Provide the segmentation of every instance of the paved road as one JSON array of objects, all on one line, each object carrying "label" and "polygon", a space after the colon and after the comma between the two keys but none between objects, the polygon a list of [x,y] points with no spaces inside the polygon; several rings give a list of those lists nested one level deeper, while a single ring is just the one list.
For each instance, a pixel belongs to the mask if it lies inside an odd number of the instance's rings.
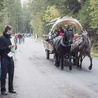
[{"label": "paved road", "polygon": [[89,59],[87,58],[84,60],[83,65],[83,70],[81,71],[75,67],[74,66],[72,71],[69,71],[68,66],[65,66],[64,70],[62,72],[60,68],[56,68],[53,63],[52,56],[50,60],[46,60],[45,55],[45,53],[43,45],[41,42],[35,42],[34,40],[30,39],[26,39],[26,43],[24,44],[19,45],[17,50],[15,54],[15,76],[14,83],[15,89],[17,92],[18,93],[14,95],[12,94],[8,94],[8,96],[1,96],[0,94],[0,98],[98,98],[98,59],[94,59],[93,57],[93,70],[89,71],[88,69],[89,63]]}]

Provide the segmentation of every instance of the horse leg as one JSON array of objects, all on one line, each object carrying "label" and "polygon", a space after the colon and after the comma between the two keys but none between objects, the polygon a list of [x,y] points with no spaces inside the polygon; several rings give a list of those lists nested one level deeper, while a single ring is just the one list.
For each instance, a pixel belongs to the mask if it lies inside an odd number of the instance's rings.
[{"label": "horse leg", "polygon": [[81,55],[80,57],[80,61],[79,68],[81,71],[82,67],[82,62],[83,60]]},{"label": "horse leg", "polygon": [[79,69],[79,65],[80,63],[79,64],[80,61],[78,56],[77,61],[77,66]]},{"label": "horse leg", "polygon": [[76,54],[75,53],[71,56],[73,56],[73,64],[76,65]]},{"label": "horse leg", "polygon": [[55,62],[55,66],[58,67],[59,67],[58,55],[55,51],[55,57],[54,55]]},{"label": "horse leg", "polygon": [[65,69],[64,68],[63,60],[63,56],[61,56],[60,62],[61,66],[61,70]]},{"label": "horse leg", "polygon": [[79,62],[79,69],[82,69],[82,52],[80,50],[79,59],[78,57],[79,61],[78,64]]},{"label": "horse leg", "polygon": [[88,56],[90,59],[90,63],[89,70],[93,69],[92,68],[92,58],[89,52]]},{"label": "horse leg", "polygon": [[79,67],[80,61],[80,57],[77,51],[76,56],[76,63],[78,69]]},{"label": "horse leg", "polygon": [[83,48],[80,48],[79,53],[79,67],[80,71],[82,68],[82,64],[83,58],[82,60],[83,52]]},{"label": "horse leg", "polygon": [[69,64],[70,62],[69,69],[70,70],[72,70],[71,58],[71,54],[70,53],[68,54],[69,60]]},{"label": "horse leg", "polygon": [[78,68],[79,66],[79,61],[78,52],[75,52],[75,56],[74,61],[75,59],[75,64]]},{"label": "horse leg", "polygon": [[80,53],[79,48],[76,48],[75,53],[75,63],[78,68],[79,68],[79,63]]}]

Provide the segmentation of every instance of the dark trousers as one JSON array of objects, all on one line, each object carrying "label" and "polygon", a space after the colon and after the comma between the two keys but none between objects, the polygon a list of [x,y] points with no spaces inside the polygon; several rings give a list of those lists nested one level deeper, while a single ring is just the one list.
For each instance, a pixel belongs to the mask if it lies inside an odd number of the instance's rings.
[{"label": "dark trousers", "polygon": [[19,44],[21,44],[21,38],[19,38]]},{"label": "dark trousers", "polygon": [[14,70],[14,63],[13,58],[10,59],[2,58],[1,63],[1,71],[2,69],[1,76],[1,92],[4,91],[6,91],[5,84],[6,86],[6,78],[8,72],[8,87],[9,91],[13,89],[13,84]]}]

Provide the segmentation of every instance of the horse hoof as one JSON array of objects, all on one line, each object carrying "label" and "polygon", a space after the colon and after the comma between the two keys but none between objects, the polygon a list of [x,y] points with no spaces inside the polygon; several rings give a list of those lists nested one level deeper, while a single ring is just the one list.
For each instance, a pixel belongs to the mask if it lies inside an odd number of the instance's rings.
[{"label": "horse hoof", "polygon": [[80,72],[82,69],[83,68],[79,68]]},{"label": "horse hoof", "polygon": [[59,65],[57,64],[54,66],[59,67]]},{"label": "horse hoof", "polygon": [[64,70],[63,66],[62,68],[61,66],[61,70]]},{"label": "horse hoof", "polygon": [[59,67],[59,65],[56,65],[56,67]]},{"label": "horse hoof", "polygon": [[92,68],[92,66],[89,66],[89,70],[93,69]]},{"label": "horse hoof", "polygon": [[54,62],[54,65],[57,67],[59,67],[59,64],[56,62]]},{"label": "horse hoof", "polygon": [[82,70],[82,67],[79,67],[79,70]]},{"label": "horse hoof", "polygon": [[72,70],[72,66],[70,66],[69,68],[70,72]]}]

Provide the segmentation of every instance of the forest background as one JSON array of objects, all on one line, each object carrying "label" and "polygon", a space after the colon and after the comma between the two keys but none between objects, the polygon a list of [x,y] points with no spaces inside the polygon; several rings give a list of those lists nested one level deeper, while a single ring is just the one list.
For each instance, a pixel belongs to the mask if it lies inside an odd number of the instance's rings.
[{"label": "forest background", "polygon": [[92,51],[95,51],[93,52],[98,53],[98,0],[0,0],[0,34],[2,34],[4,27],[9,24],[9,25],[13,26],[14,33],[19,33],[17,32],[24,33],[31,33],[35,34],[37,33],[41,38],[44,33],[47,34],[49,33],[49,28],[46,27],[47,22],[48,23],[55,18],[63,16],[70,16],[79,20],[79,21],[82,25],[82,26],[86,28],[88,32],[92,42]]}]

